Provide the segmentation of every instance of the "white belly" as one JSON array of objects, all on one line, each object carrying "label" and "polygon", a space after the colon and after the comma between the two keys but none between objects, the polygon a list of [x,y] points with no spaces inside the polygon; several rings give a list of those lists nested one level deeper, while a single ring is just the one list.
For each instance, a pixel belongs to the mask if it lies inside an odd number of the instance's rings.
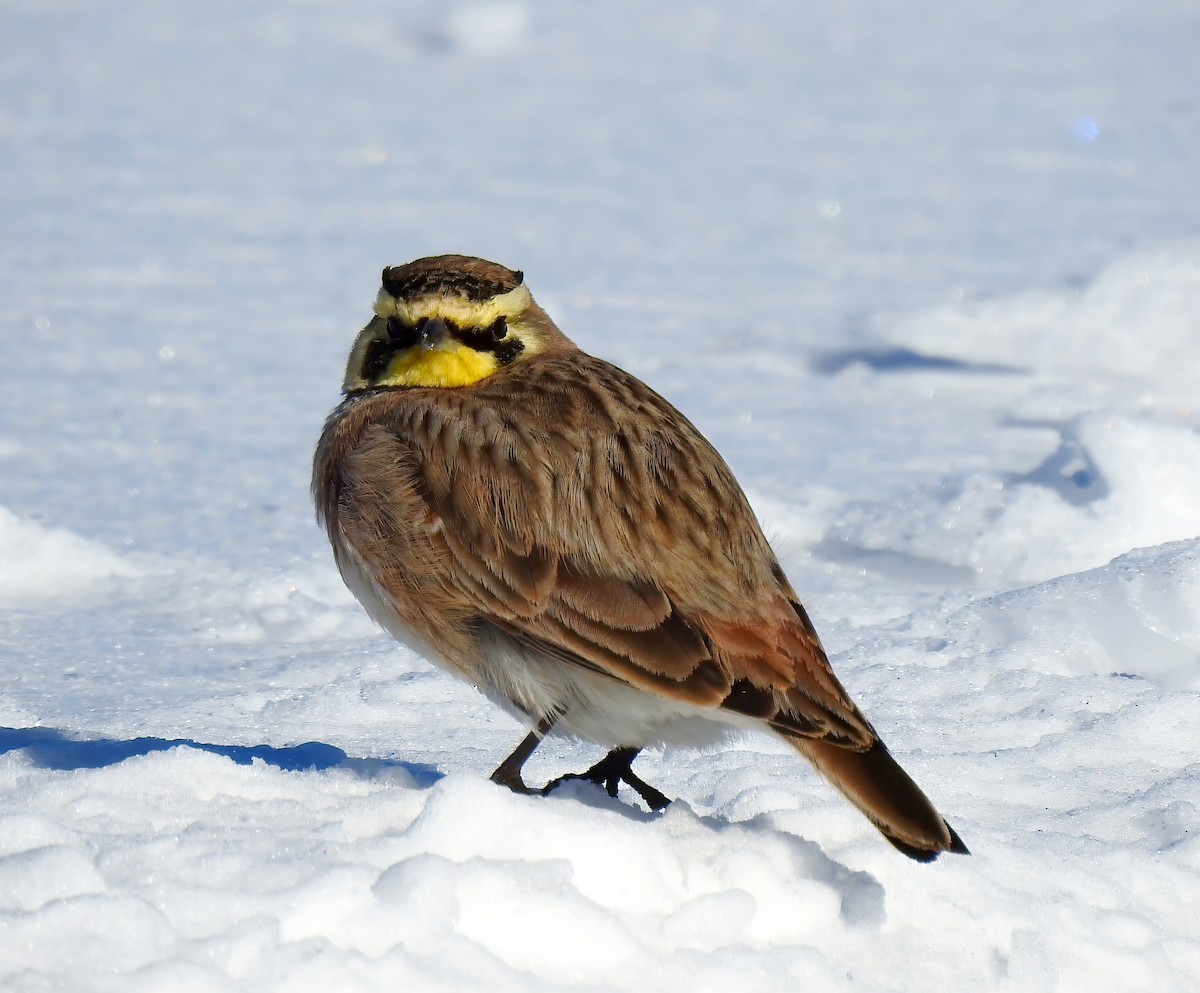
[{"label": "white belly", "polygon": [[558,714],[551,734],[577,737],[610,747],[667,744],[702,746],[717,743],[731,732],[753,728],[761,722],[717,708],[702,708],[641,690],[615,679],[540,653],[491,626],[479,641],[479,653],[472,659],[448,659],[404,622],[387,594],[352,553],[335,556],[344,581],[375,622],[401,643],[438,667],[472,683],[491,700],[532,729],[545,715]]},{"label": "white belly", "polygon": [[495,628],[482,642],[484,678],[478,686],[489,698],[532,726],[542,714],[559,714],[551,733],[576,737],[608,746],[644,746],[660,744],[703,746],[719,742],[731,732],[755,727],[760,721],[714,708],[703,708],[647,692],[610,677],[531,650]]}]

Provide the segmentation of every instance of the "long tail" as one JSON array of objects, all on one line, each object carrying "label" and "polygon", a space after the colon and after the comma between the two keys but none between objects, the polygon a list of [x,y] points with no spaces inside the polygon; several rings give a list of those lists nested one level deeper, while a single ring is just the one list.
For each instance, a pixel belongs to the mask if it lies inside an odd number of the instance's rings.
[{"label": "long tail", "polygon": [[820,772],[871,821],[891,844],[906,856],[921,862],[932,862],[943,850],[966,855],[969,851],[952,827],[945,821],[921,790],[878,740],[868,751],[858,752],[822,741],[788,736],[787,740],[809,759]]}]

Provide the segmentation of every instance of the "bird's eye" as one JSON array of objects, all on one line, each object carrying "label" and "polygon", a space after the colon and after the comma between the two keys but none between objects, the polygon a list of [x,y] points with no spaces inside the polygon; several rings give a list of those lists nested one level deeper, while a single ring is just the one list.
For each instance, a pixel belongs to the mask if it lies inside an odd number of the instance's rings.
[{"label": "bird's eye", "polygon": [[387,319],[387,331],[390,339],[400,348],[407,348],[416,344],[419,339],[419,330],[417,326],[404,322],[399,317],[392,316]]},{"label": "bird's eye", "polygon": [[496,342],[503,340],[506,336],[508,330],[505,316],[499,316],[487,331]]}]

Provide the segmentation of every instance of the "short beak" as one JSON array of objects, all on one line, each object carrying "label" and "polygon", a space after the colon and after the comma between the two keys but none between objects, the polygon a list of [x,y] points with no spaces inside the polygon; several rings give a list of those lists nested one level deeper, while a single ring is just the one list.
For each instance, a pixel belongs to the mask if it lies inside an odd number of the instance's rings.
[{"label": "short beak", "polygon": [[428,350],[433,350],[439,347],[448,336],[448,328],[444,319],[436,317],[423,320],[418,326],[421,346]]}]

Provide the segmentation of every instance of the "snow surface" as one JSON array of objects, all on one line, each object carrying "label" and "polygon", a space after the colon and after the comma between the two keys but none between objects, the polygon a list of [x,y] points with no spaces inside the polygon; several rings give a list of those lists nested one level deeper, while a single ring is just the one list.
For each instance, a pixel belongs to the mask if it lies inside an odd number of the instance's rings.
[{"label": "snow surface", "polygon": [[[0,757],[0,988],[9,991],[728,990],[1191,990],[1200,986],[1200,397],[1200,59],[1200,13],[1190,0],[866,4],[470,3],[10,0],[0,10]],[[975,853],[920,867],[900,857],[783,746],[752,736],[719,753],[646,754],[638,771],[678,801],[660,816],[580,787],[544,799],[513,796],[485,779],[522,733],[510,720],[376,631],[341,585],[307,503],[308,458],[383,265],[448,250],[516,265],[569,335],[653,383],[699,424],[738,472],[853,693]],[[531,779],[584,767],[598,750],[557,741],[534,756]]]}]

